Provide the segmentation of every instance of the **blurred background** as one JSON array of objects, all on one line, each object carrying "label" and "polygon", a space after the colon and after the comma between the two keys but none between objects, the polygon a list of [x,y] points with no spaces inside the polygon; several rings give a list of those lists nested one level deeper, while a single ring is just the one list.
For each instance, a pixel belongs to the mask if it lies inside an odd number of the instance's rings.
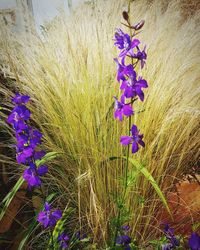
[{"label": "blurred background", "polygon": [[27,9],[32,19],[32,21],[37,32],[41,32],[41,25],[55,18],[59,13],[59,11],[63,11],[68,14],[81,3],[85,0],[50,0],[52,1],[46,0],[0,0],[0,21],[5,23],[11,26],[14,31],[19,32],[23,31],[31,27],[27,24]]}]

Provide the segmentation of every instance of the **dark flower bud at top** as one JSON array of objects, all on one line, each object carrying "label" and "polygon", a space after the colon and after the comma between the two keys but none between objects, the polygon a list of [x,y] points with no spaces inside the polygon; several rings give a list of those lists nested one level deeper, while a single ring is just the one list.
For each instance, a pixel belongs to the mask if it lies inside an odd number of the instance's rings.
[{"label": "dark flower bud at top", "polygon": [[134,28],[132,29],[138,30],[142,28],[145,23],[145,22],[146,21],[142,20],[131,28]]},{"label": "dark flower bud at top", "polygon": [[129,16],[127,12],[128,11],[123,11],[122,14],[124,19],[127,21],[129,20]]}]

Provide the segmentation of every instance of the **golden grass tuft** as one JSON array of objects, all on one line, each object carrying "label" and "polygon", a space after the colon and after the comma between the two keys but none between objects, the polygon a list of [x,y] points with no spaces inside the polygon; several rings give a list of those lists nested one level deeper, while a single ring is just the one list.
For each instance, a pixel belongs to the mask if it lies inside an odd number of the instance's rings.
[{"label": "golden grass tuft", "polygon": [[[34,35],[29,39],[15,38],[14,45],[12,39],[3,44],[5,55],[9,61],[9,67],[2,67],[7,74],[16,79],[16,85],[21,91],[30,95],[33,100],[30,104],[34,120],[44,135],[44,146],[47,151],[56,151],[62,153],[55,163],[50,166],[49,186],[54,185],[63,195],[66,205],[70,199],[79,213],[77,220],[82,228],[86,230],[92,230],[94,241],[101,241],[102,247],[108,236],[107,228],[110,217],[117,213],[110,194],[119,192],[119,179],[123,172],[123,165],[120,161],[111,163],[106,160],[111,156],[119,156],[126,153],[119,144],[120,135],[127,133],[128,122],[119,123],[113,119],[113,95],[118,95],[118,85],[115,79],[116,67],[112,58],[117,56],[117,52],[114,48],[112,39],[116,27],[120,27],[121,13],[127,2],[123,1],[110,0],[109,2],[98,1],[96,6],[84,5],[69,18],[61,17],[51,24],[43,40]],[[148,80],[149,88],[145,92],[146,99],[143,104],[138,102],[135,111],[144,111],[134,115],[134,121],[139,127],[144,136],[146,147],[133,157],[146,166],[164,191],[172,187],[175,180],[193,164],[197,162],[199,155],[199,95],[200,65],[199,12],[195,12],[192,17],[182,21],[180,1],[169,1],[168,5],[163,8],[164,1],[156,1],[149,4],[145,1],[138,0],[131,3],[131,17],[133,24],[145,18],[145,25],[143,31],[139,36],[142,42],[147,45],[148,58],[146,67],[141,74]],[[160,201],[148,183],[143,177],[139,177],[127,196],[127,205],[130,209],[132,217],[131,221],[132,235],[144,242],[153,238],[159,224],[155,219],[160,206]],[[140,197],[144,197],[144,203],[139,203]]]}]

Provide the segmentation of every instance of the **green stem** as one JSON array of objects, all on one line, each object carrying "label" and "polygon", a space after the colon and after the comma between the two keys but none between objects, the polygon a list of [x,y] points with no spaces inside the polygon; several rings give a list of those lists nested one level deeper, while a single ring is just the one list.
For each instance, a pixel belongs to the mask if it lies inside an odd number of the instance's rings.
[{"label": "green stem", "polygon": [[[128,183],[128,169],[129,163],[130,149],[130,145],[129,143],[127,150],[126,164],[125,169],[125,176],[124,187],[124,191],[122,197],[122,203],[123,205],[124,204],[127,191]],[[119,209],[117,217],[117,223],[115,231],[114,238],[113,246],[115,247],[116,243],[116,240],[119,229],[120,218],[121,216],[121,212],[123,208],[123,206],[121,205],[119,208]],[[131,131],[130,133],[131,127],[132,118],[130,115],[129,120],[129,122],[128,127],[129,135],[130,137]],[[130,12],[130,5],[131,1],[129,0],[128,9],[128,15]],[[132,30],[133,29],[129,28],[130,35],[132,38]],[[131,62],[134,67],[134,65],[133,58],[131,58]],[[131,106],[133,103],[133,97],[131,100]],[[130,24],[129,22],[129,26],[130,28]]]}]

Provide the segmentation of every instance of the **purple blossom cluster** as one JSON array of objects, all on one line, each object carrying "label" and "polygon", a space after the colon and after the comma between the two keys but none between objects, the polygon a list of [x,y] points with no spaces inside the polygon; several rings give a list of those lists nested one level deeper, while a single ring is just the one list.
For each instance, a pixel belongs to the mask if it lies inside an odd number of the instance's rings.
[{"label": "purple blossom cluster", "polygon": [[[166,243],[162,245],[162,250],[167,250],[176,249],[176,248],[180,247],[180,240],[176,237],[174,233],[174,229],[169,226],[168,224],[164,224],[164,229],[163,231],[166,237],[169,242]],[[188,240],[188,245],[191,250],[200,250],[200,237],[196,232],[192,232],[192,233]]]},{"label": "purple blossom cluster", "polygon": [[[11,113],[7,118],[7,122],[12,125],[15,133],[16,143],[16,159],[18,163],[26,166],[23,174],[23,178],[27,181],[29,189],[31,189],[34,187],[40,187],[42,183],[41,178],[43,176],[48,172],[48,167],[45,165],[36,166],[36,160],[40,160],[46,153],[42,150],[38,150],[38,146],[40,146],[42,142],[42,133],[36,129],[30,126],[30,119],[31,113],[26,105],[29,101],[31,97],[17,93],[12,99],[12,103],[15,105]],[[62,218],[62,213],[59,209],[53,210],[48,202],[45,202],[44,206],[44,210],[39,212],[37,220],[44,228],[53,228],[56,224],[58,220]],[[57,239],[60,244],[62,249],[66,249],[68,246],[67,242],[69,238],[65,233],[61,233]]]},{"label": "purple blossom cluster", "polygon": [[131,250],[131,245],[130,247],[131,239],[128,235],[128,230],[129,232],[130,228],[128,225],[125,225],[121,227],[123,233],[121,234],[123,235],[118,236],[116,239],[116,245],[123,246],[123,249],[126,250]]},{"label": "purple blossom cluster", "polygon": [[166,237],[169,241],[171,243],[167,243],[162,246],[162,250],[168,250],[173,249],[179,246],[180,245],[180,241],[175,237],[174,233],[174,229],[169,227],[169,225],[167,224],[165,224],[164,229],[164,233]]},{"label": "purple blossom cluster", "polygon": [[[115,106],[114,117],[122,122],[124,117],[131,117],[134,113],[133,104],[138,98],[140,101],[144,101],[144,94],[143,89],[148,87],[147,81],[137,74],[135,70],[139,62],[142,70],[145,64],[147,56],[146,51],[146,45],[142,50],[139,48],[140,42],[139,40],[134,38],[136,34],[136,30],[140,29],[143,26],[144,22],[141,25],[141,22],[133,26],[130,26],[130,23],[128,23],[130,28],[134,30],[133,34],[129,35],[130,34],[124,33],[121,29],[117,29],[117,30],[114,36],[114,44],[120,51],[118,57],[114,59],[117,65],[117,80],[120,84],[120,90],[123,92],[119,100],[115,97]],[[132,154],[136,153],[139,149],[139,146],[145,147],[143,139],[143,135],[139,133],[137,126],[133,124],[131,128],[129,136],[122,136],[120,140],[121,144],[125,146],[132,144]]]},{"label": "purple blossom cluster", "polygon": [[26,166],[25,171],[24,169],[23,178],[27,181],[29,189],[30,188],[41,186],[41,177],[45,175],[48,171],[48,167],[46,165],[42,165],[37,168],[35,161],[41,159],[46,153],[42,150],[37,150],[38,146],[41,144],[42,134],[36,129],[35,129],[29,125],[29,121],[31,113],[29,109],[25,106],[29,101],[30,97],[26,95],[22,95],[18,93],[12,99],[12,103],[15,105],[11,113],[8,117],[7,122],[12,125],[15,132],[16,142],[16,159],[18,163]]}]

